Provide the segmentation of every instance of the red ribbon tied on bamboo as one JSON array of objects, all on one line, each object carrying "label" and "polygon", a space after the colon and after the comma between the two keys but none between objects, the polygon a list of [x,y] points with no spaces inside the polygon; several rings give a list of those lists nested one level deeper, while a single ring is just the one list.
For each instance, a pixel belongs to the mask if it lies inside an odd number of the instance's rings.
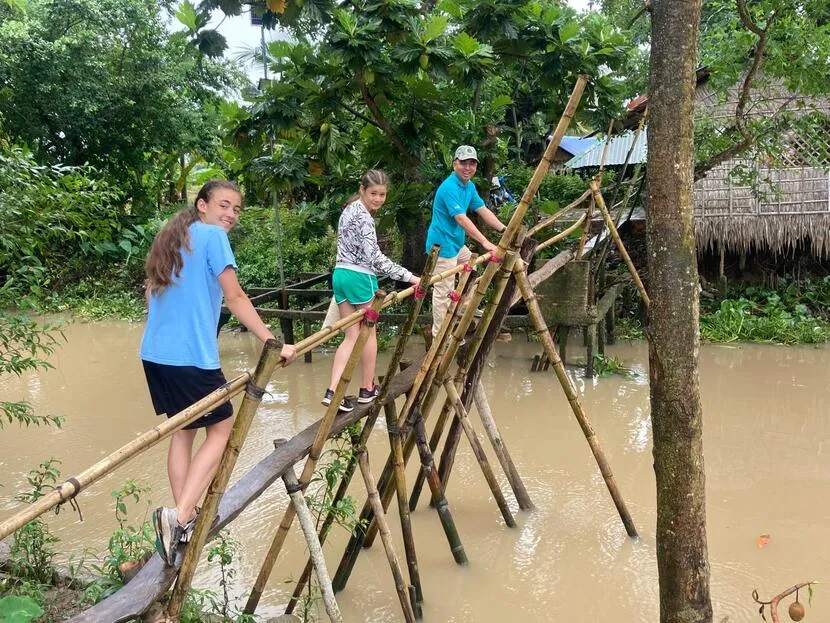
[{"label": "red ribbon tied on bamboo", "polygon": [[379,318],[379,313],[371,308],[366,308],[364,316],[364,321],[376,323]]},{"label": "red ribbon tied on bamboo", "polygon": [[423,299],[426,295],[426,294],[425,290],[421,289],[420,285],[418,284],[417,283],[414,287],[414,298],[417,299]]},{"label": "red ribbon tied on bamboo", "polygon": [[459,302],[461,299],[461,295],[457,292],[455,290],[451,290],[448,295],[452,302]]},{"label": "red ribbon tied on bamboo", "polygon": [[463,272],[468,273],[468,272],[472,272],[473,268],[473,266],[469,263],[464,263],[463,266]]},{"label": "red ribbon tied on bamboo", "polygon": [[489,262],[492,263],[496,264],[500,264],[503,262],[503,258],[502,258],[497,255],[495,251],[493,251],[490,256],[489,258]]}]

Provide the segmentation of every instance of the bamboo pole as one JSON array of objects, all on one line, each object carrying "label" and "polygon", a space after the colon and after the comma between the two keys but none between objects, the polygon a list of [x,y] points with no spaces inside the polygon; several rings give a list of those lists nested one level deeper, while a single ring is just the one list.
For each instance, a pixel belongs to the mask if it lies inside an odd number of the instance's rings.
[{"label": "bamboo pole", "polygon": [[[442,407],[429,440],[428,447],[432,455],[436,451],[450,415],[453,413],[453,407],[447,399]],[[417,506],[427,474],[423,468],[418,474],[412,490],[409,502],[409,507],[413,512]]]},{"label": "bamboo pole", "polygon": [[[301,485],[305,487],[310,481],[335,417],[338,411],[340,402],[345,394],[351,379],[351,373],[361,356],[363,348],[371,330],[377,322],[377,315],[383,303],[385,292],[378,290],[367,310],[371,310],[371,314],[365,314],[365,320],[330,404],[327,408],[311,448],[300,478]],[[282,520],[264,560],[244,610],[245,614],[254,614],[269,577],[278,557],[294,518],[295,512],[294,507],[289,505],[286,509]]]},{"label": "bamboo pole", "polygon": [[597,205],[620,253],[647,308],[650,304],[650,300],[638,273],[621,239],[618,231],[608,211],[596,180],[592,180],[590,183],[591,190]]},{"label": "bamboo pole", "polygon": [[375,513],[375,518],[392,572],[396,588],[406,623],[414,623],[415,617],[408,597],[400,567],[393,545],[390,532],[385,517],[384,510],[380,502],[378,491],[371,473],[368,458],[368,454],[364,449],[360,454],[358,460],[368,494],[368,499]]},{"label": "bamboo pole", "polygon": [[542,340],[546,354],[563,389],[573,412],[580,426],[592,452],[628,535],[633,538],[638,537],[633,521],[622,498],[610,467],[596,435],[579,400],[579,396],[567,375],[562,361],[559,356],[550,333],[544,322],[536,296],[529,283],[524,263],[519,262],[514,272],[517,282],[539,335]]},{"label": "bamboo pole", "polygon": [[282,477],[287,491],[296,510],[298,519],[307,542],[311,559],[318,578],[318,582],[326,612],[332,623],[342,623],[343,619],[336,601],[331,585],[331,581],[326,566],[321,544],[318,538],[313,517],[306,504],[302,488],[292,467]]},{"label": "bamboo pole", "polygon": [[531,227],[527,232],[526,236],[531,237],[536,233],[546,228],[551,225],[562,216],[571,210],[577,207],[591,195],[591,191],[587,189],[580,197],[551,216]]},{"label": "bamboo pole", "polygon": [[498,482],[486,456],[484,449],[475,431],[470,422],[466,411],[452,379],[447,379],[444,386],[450,400],[453,404],[456,414],[470,443],[477,461],[506,523],[510,527],[515,527],[515,520],[500,489]]},{"label": "bamboo pole", "polygon": [[[346,584],[362,547],[371,547],[372,540],[367,541],[368,536],[374,537],[376,533],[367,531],[354,531],[346,547],[333,580],[334,591],[342,590]],[[431,358],[429,370],[437,367],[448,342],[449,330],[466,298],[466,293],[460,304],[454,300],[450,304],[438,334],[430,346],[430,350],[424,360],[425,362]],[[459,541],[454,539],[453,534],[457,535],[448,505],[445,512],[438,515],[450,543],[451,551],[459,564],[466,563],[466,556]],[[379,480],[379,490],[383,493],[382,506],[387,508],[393,491],[389,485],[393,474],[393,458],[390,454]],[[418,399],[414,397],[422,390],[416,388],[419,378],[424,379],[429,373],[423,362],[407,397],[408,411],[403,412],[401,417],[406,417],[418,404]],[[374,528],[374,509],[367,501],[360,513],[360,520],[370,528]],[[409,434],[404,447],[404,464],[408,462],[416,441],[415,435]],[[463,291],[471,273],[464,272],[455,293]],[[422,464],[431,457],[425,458],[421,452]]]},{"label": "bamboo pole", "polygon": [[536,250],[540,251],[560,241],[565,238],[585,223],[587,218],[587,214],[583,213],[574,223],[561,232],[553,236],[547,240],[539,244]]},{"label": "bamboo pole", "polygon": [[533,510],[535,507],[517,470],[495,421],[482,384],[479,380],[475,385],[474,400],[477,411],[496,455],[512,489],[521,510]]},{"label": "bamboo pole", "polygon": [[280,346],[276,339],[269,339],[265,344],[260,358],[251,380],[247,385],[244,398],[236,416],[231,433],[221,459],[203,502],[200,515],[185,553],[184,559],[167,609],[169,616],[175,620],[181,612],[184,601],[190,588],[201,553],[207,541],[210,528],[217,511],[220,499],[224,493],[255,414],[260,404],[267,384],[280,358]]},{"label": "bamboo pole", "polygon": [[575,259],[580,259],[584,253],[585,246],[590,232],[591,224],[591,220],[593,215],[594,203],[595,203],[593,195],[585,212],[583,221],[585,225],[580,238],[579,244],[576,250]]},{"label": "bamboo pole", "polygon": [[218,407],[243,391],[251,376],[251,371],[246,371],[192,405],[149,430],[75,476],[70,478],[36,501],[0,524],[0,540],[5,538],[30,521],[48,511],[53,507],[77,496],[81,491],[102,478],[143,451],[165,439],[177,430]]}]

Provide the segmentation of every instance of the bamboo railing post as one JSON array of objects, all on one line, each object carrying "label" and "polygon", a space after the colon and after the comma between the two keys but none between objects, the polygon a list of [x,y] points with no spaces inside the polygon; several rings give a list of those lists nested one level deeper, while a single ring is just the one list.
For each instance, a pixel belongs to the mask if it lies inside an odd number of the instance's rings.
[{"label": "bamboo railing post", "polygon": [[530,314],[555,373],[566,395],[567,399],[594,456],[613,501],[629,536],[634,538],[639,537],[634,524],[620,493],[609,464],[579,399],[579,396],[568,377],[549,331],[546,327],[535,293],[530,285],[525,269],[525,265],[522,261],[517,266],[514,273]]},{"label": "bamboo railing post", "polygon": [[167,610],[169,616],[175,620],[180,613],[191,584],[201,554],[204,547],[221,498],[224,493],[255,414],[260,404],[267,384],[280,358],[280,346],[277,340],[270,339],[265,344],[259,361],[252,378],[246,387],[245,396],[237,414],[230,436],[216,472],[209,487],[184,558]]},{"label": "bamboo railing post", "polygon": [[484,449],[477,435],[470,422],[463,404],[454,383],[451,379],[447,379],[445,386],[448,396],[454,407],[456,414],[470,443],[477,461],[506,523],[510,527],[515,527],[515,520],[500,489],[498,482],[486,456]]},{"label": "bamboo railing post", "polygon": [[[350,382],[353,369],[361,357],[362,351],[370,331],[376,324],[379,311],[384,303],[385,292],[377,290],[370,306],[365,311],[364,322],[330,404],[326,410],[304,466],[299,482],[304,488],[310,481],[335,417],[338,411],[340,402],[344,396]],[[289,505],[286,510],[262,565],[243,612],[249,615],[254,613],[283,545],[294,518],[295,512],[294,507]]]},{"label": "bamboo railing post", "polygon": [[590,185],[596,204],[600,211],[612,237],[626,265],[646,307],[650,306],[650,300],[638,273],[621,239],[618,231],[608,211],[596,180],[591,180]]},{"label": "bamboo railing post", "polygon": [[482,423],[497,457],[512,489],[521,510],[532,510],[536,508],[531,499],[499,431],[482,384],[479,380],[475,385],[474,401]]},{"label": "bamboo railing post", "polygon": [[303,488],[300,484],[292,466],[282,477],[287,491],[296,510],[299,523],[304,534],[318,579],[320,590],[327,615],[332,623],[342,623],[343,619],[335,598],[326,566],[321,544],[318,538],[314,519],[306,504],[303,492]]},{"label": "bamboo railing post", "polygon": [[396,588],[406,623],[414,623],[415,617],[407,592],[397,557],[395,553],[384,510],[381,504],[377,488],[370,470],[367,451],[363,448],[359,455],[358,461],[367,490],[369,502],[374,510],[375,518],[392,572]]}]

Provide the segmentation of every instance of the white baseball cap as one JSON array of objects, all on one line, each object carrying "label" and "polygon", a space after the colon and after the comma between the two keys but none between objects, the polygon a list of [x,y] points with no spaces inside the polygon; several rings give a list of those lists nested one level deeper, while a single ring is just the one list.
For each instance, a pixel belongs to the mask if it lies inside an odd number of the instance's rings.
[{"label": "white baseball cap", "polygon": [[476,150],[474,147],[467,145],[460,145],[455,152],[454,159],[459,160],[468,160],[472,159],[478,162],[478,159]]}]

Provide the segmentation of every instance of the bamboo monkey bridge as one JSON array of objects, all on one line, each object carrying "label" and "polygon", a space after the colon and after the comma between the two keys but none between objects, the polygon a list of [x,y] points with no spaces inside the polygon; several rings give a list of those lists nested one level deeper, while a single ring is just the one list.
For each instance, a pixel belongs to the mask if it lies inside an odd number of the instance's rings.
[{"label": "bamboo monkey bridge", "polygon": [[[495,251],[471,259],[470,263],[433,275],[438,249],[432,249],[422,279],[422,286],[391,293],[377,292],[371,304],[296,343],[298,355],[309,351],[351,326],[361,324],[359,337],[332,400],[322,419],[283,443],[228,488],[230,476],[270,377],[285,363],[279,360],[279,343],[269,340],[255,369],[241,374],[198,402],[140,436],[0,524],[0,540],[57,505],[67,501],[127,461],[236,395],[245,393],[225,452],[207,493],[190,544],[180,546],[175,566],[167,567],[155,554],[133,579],[113,595],[69,620],[75,623],[121,622],[140,616],[176,582],[167,605],[167,617],[177,621],[205,544],[280,478],[292,500],[277,527],[244,609],[254,614],[296,515],[299,519],[311,555],[285,612],[291,613],[312,572],[316,573],[329,620],[343,621],[334,594],[345,587],[361,548],[369,547],[380,533],[405,622],[421,618],[423,595],[410,512],[416,506],[423,483],[427,484],[454,561],[464,566],[467,557],[445,493],[457,447],[463,434],[468,440],[507,527],[515,526],[514,518],[469,415],[474,403],[484,430],[520,510],[529,511],[534,507],[490,410],[480,379],[482,368],[512,304],[522,296],[549,361],[594,456],[627,534],[634,539],[638,535],[598,440],[558,354],[550,328],[545,323],[534,288],[546,275],[528,275],[527,266],[538,243],[526,236],[521,223],[581,99],[588,78],[580,76],[554,134]],[[334,518],[327,515],[318,533],[310,523],[302,492],[309,483],[327,440],[362,419],[364,427],[351,440],[356,450],[335,496],[342,499],[355,472],[359,470],[368,496],[361,514],[366,529],[355,531],[331,580],[320,550]],[[337,413],[370,330],[386,307],[412,297],[410,308],[376,400],[347,413]],[[460,277],[440,330],[422,359],[398,373],[406,343],[415,327],[428,286],[456,274]],[[377,480],[370,466],[366,442],[383,408],[391,451]],[[402,565],[393,546],[386,511],[393,497],[397,499],[404,548]],[[422,468],[411,492],[406,482],[405,465],[416,448]],[[574,258],[574,253],[565,251],[543,269],[548,276]],[[431,435],[425,426],[438,400],[444,401]],[[474,325],[475,312],[489,291],[491,295],[478,325]],[[591,197],[605,215],[598,184],[591,187]],[[449,423],[440,463],[433,455]],[[299,476],[294,470],[294,464],[306,458]],[[474,272],[475,266],[486,266],[479,276]],[[617,232],[609,218],[608,223],[612,236]],[[405,396],[399,411],[395,399]]]}]

